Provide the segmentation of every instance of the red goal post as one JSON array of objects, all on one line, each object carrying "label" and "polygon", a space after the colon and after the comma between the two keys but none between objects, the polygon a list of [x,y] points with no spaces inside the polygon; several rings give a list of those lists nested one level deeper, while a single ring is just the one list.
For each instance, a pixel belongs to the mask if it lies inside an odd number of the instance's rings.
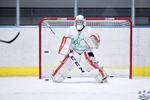
[{"label": "red goal post", "polygon": [[[114,26],[118,26],[116,25],[120,26],[119,25],[117,22],[118,21],[126,21],[128,24],[129,29],[130,33],[129,38],[129,77],[131,80],[132,76],[132,23],[130,19],[128,18],[86,18],[86,21],[95,21],[93,22],[97,21],[95,22],[101,21],[105,21],[100,25],[103,26],[107,21],[111,23],[106,26],[112,26],[110,25]],[[55,22],[60,21],[71,21],[71,24],[66,26],[71,26],[75,24],[74,23],[75,18],[44,18],[40,20],[39,27],[39,79],[40,79],[44,78],[42,76],[43,72],[42,74],[42,51],[43,53],[42,48],[42,40],[43,42],[42,37],[42,23],[45,21],[57,21]],[[121,26],[126,26],[126,24],[122,24]],[[61,26],[65,26],[66,25],[59,25]],[[116,24],[115,22],[116,21]],[[88,24],[87,25],[88,27]],[[113,24],[115,25],[112,25]]]}]

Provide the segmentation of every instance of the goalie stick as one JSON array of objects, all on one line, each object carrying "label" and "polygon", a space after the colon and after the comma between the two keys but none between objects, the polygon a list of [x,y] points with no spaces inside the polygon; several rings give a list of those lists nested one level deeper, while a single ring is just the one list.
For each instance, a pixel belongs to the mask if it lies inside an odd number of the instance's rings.
[{"label": "goalie stick", "polygon": [[[69,56],[73,62],[78,68],[83,74],[85,72],[79,63],[74,56],[70,53]],[[45,23],[48,27],[52,33],[54,35],[55,35],[56,38],[60,40],[56,35],[56,34],[48,23]]]},{"label": "goalie stick", "polygon": [[59,41],[60,39],[60,38],[56,36],[55,32],[53,30],[49,24],[45,22],[44,22],[48,27],[52,33],[54,36],[55,34],[55,36]]},{"label": "goalie stick", "polygon": [[19,35],[20,33],[19,31],[18,34],[12,39],[8,41],[4,40],[0,40],[0,42],[7,43],[9,44],[15,41]]},{"label": "goalie stick", "polygon": [[76,58],[71,54],[73,53],[69,53],[69,56],[74,63],[78,68],[79,69],[80,69],[82,73],[85,72],[79,63],[80,62],[76,60]]}]

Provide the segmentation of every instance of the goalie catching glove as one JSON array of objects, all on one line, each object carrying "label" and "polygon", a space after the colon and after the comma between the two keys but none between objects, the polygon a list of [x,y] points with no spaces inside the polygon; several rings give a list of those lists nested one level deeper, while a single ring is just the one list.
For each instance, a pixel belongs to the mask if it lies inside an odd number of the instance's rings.
[{"label": "goalie catching glove", "polygon": [[98,34],[93,34],[95,35],[92,35],[86,40],[85,41],[89,47],[90,48],[94,48],[98,49],[100,42],[100,38]]}]

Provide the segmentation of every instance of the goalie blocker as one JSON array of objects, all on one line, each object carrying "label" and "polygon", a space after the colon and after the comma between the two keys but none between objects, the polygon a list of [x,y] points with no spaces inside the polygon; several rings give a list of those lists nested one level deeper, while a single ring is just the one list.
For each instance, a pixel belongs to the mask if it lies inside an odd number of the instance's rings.
[{"label": "goalie blocker", "polygon": [[[70,37],[66,37],[64,36],[61,43],[58,53],[64,55],[65,55],[65,56],[61,63],[57,68],[52,75],[52,78],[54,82],[62,82],[64,80],[74,67],[74,66],[78,67],[79,71],[80,69],[83,76],[88,74],[88,76],[91,76],[95,78],[97,82],[103,83],[102,82],[106,81],[107,76],[105,72],[102,67],[98,65],[98,61],[96,61],[94,56],[93,52],[89,51],[84,51],[84,53],[80,54],[77,53],[72,50],[72,39]],[[90,48],[98,48],[99,46],[100,40],[98,35],[97,34],[95,35],[91,35],[87,40],[86,38],[85,42],[88,46]],[[76,60],[74,62],[71,57],[72,57]],[[81,60],[80,61],[78,60],[81,56]]]}]

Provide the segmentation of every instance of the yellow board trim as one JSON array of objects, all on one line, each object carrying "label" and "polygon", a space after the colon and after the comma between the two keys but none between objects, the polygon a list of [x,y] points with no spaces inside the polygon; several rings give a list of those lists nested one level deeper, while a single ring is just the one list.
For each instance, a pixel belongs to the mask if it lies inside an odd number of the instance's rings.
[{"label": "yellow board trim", "polygon": [[37,67],[0,67],[0,77],[14,77],[17,76],[15,77],[21,76],[19,77],[24,76],[38,76],[39,74],[39,68]]},{"label": "yellow board trim", "polygon": [[150,67],[133,67],[132,70],[132,76],[141,77],[150,77]]},{"label": "yellow board trim", "polygon": [[[18,77],[21,76],[19,77],[24,76],[38,76],[39,74],[39,68],[37,67],[0,67],[0,77],[16,77],[14,76]],[[150,77],[150,67],[133,67],[132,70],[132,74],[133,78],[134,76],[139,77]],[[127,67],[105,67],[103,68],[110,69],[119,69],[117,68],[122,69],[127,69]],[[48,67],[46,68],[54,69],[57,67]],[[77,67],[74,68],[77,69]]]}]

